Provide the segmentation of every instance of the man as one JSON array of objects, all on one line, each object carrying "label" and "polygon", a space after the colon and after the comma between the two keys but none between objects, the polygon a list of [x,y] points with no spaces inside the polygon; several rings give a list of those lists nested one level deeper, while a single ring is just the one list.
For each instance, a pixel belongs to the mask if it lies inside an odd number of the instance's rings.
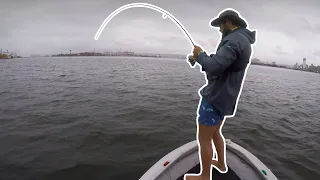
[{"label": "man", "polygon": [[[215,27],[219,27],[222,34],[220,43],[217,48],[216,53],[209,56],[198,46],[194,46],[193,55],[189,61],[200,64],[207,75],[207,84],[199,92],[201,96],[198,108],[197,125],[198,123],[198,132],[197,137],[199,146],[199,157],[201,165],[201,171],[199,175],[191,174],[185,175],[185,179],[190,180],[209,180],[211,175],[211,164],[221,173],[226,173],[228,170],[225,157],[225,140],[221,132],[225,117],[232,117],[234,116],[238,100],[245,77],[248,64],[249,64],[252,52],[252,46],[255,42],[256,32],[248,30],[246,21],[240,17],[236,11],[231,9],[227,9],[220,13],[218,17],[212,20],[211,26]],[[212,145],[212,139],[215,145],[217,153],[218,161],[212,159],[213,152]]]}]

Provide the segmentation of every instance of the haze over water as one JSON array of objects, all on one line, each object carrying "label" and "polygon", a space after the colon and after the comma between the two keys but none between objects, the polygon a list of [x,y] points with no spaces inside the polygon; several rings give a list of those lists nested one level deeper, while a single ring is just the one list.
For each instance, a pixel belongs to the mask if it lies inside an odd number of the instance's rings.
[{"label": "haze over water", "polygon": [[[101,57],[74,57],[70,58],[33,58],[0,61],[0,163],[0,179],[125,179],[137,179],[158,160],[175,148],[195,139],[196,131],[196,111],[199,99],[198,90],[205,82],[204,74],[199,72],[199,67],[192,70],[184,60],[147,58]],[[320,154],[320,91],[319,74],[260,66],[250,65],[235,117],[227,119],[223,129],[224,136],[244,147],[255,155],[272,170],[279,179],[312,180],[320,179]]]}]

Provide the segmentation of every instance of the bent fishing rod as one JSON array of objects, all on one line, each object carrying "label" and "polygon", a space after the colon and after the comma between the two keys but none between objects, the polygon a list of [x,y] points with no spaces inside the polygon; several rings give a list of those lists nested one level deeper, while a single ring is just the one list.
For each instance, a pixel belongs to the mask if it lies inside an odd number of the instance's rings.
[{"label": "bent fishing rod", "polygon": [[[194,41],[191,36],[186,29],[179,20],[172,15],[172,14],[165,10],[157,6],[151,4],[145,3],[132,3],[130,4],[129,4],[122,6],[111,13],[104,21],[101,25],[96,34],[94,38],[96,40],[98,40],[100,36],[100,35],[105,27],[116,15],[125,10],[132,8],[139,7],[148,8],[156,11],[162,13],[162,18],[165,19],[168,17],[171,20],[180,28],[188,39],[193,48],[195,45]],[[188,61],[191,65],[191,67],[194,67],[195,62],[192,60],[190,54],[187,58]]]},{"label": "bent fishing rod", "polygon": [[168,17],[184,32],[186,36],[189,40],[193,47],[195,44],[191,36],[186,29],[182,24],[182,23],[177,20],[172,14],[165,10],[157,6],[151,4],[145,3],[130,3],[132,4],[128,4],[121,7],[112,12],[104,21],[101,25],[96,34],[94,38],[96,40],[98,40],[99,37],[106,25],[118,14],[123,11],[127,9],[138,7],[142,7],[152,9],[161,13],[162,13],[162,18],[165,19]]}]

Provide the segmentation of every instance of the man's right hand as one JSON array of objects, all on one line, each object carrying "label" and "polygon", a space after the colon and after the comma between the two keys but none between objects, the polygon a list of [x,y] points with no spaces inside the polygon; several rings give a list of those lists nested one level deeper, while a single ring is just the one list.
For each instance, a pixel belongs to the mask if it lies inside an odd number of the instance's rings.
[{"label": "man's right hand", "polygon": [[199,53],[203,51],[202,48],[198,47],[200,46],[194,45],[193,56],[196,60],[197,59],[199,54]]}]

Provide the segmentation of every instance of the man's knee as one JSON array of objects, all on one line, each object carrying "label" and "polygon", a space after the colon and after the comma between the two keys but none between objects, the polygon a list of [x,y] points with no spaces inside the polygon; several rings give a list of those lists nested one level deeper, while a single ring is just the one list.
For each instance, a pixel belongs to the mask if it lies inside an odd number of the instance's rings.
[{"label": "man's knee", "polygon": [[199,143],[203,145],[207,145],[211,144],[212,138],[204,137],[199,136]]}]

